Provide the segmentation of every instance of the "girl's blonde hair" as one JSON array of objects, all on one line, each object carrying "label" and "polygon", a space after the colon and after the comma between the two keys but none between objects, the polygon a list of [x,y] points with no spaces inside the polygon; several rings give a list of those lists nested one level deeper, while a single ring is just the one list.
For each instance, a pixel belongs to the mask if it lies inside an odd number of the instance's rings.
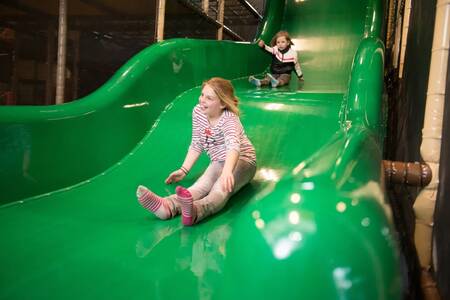
[{"label": "girl's blonde hair", "polygon": [[230,111],[239,116],[240,113],[238,108],[238,104],[239,100],[234,93],[234,89],[230,81],[219,77],[214,77],[210,79],[203,82],[202,89],[206,85],[212,88],[215,93],[218,97],[222,104]]},{"label": "girl's blonde hair", "polygon": [[271,47],[275,46],[278,38],[283,36],[285,37],[287,41],[289,46],[290,46],[294,45],[290,37],[288,32],[286,31],[279,31],[279,32],[275,34],[275,35],[272,39],[270,43]]}]

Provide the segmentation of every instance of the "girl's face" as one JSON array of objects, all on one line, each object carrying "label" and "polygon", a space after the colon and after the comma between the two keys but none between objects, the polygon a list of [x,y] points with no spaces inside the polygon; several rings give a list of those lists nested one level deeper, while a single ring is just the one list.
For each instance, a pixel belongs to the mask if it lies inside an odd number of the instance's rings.
[{"label": "girl's face", "polygon": [[212,88],[207,84],[203,87],[201,94],[199,98],[199,102],[202,112],[206,114],[210,119],[214,119],[220,117],[220,116],[225,108],[225,105],[223,105],[218,97]]},{"label": "girl's face", "polygon": [[283,50],[288,46],[288,42],[285,36],[281,36],[277,38],[276,42],[276,46],[277,46],[279,50]]}]

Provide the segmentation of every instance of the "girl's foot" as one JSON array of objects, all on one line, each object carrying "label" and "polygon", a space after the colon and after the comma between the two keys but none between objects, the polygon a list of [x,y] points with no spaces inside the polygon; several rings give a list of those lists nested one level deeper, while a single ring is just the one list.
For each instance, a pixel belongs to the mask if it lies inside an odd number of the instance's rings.
[{"label": "girl's foot", "polygon": [[304,77],[303,74],[302,74],[298,77],[300,81],[304,81]]},{"label": "girl's foot", "polygon": [[269,73],[267,73],[267,75],[270,79],[271,84],[272,88],[274,88],[278,86],[279,82],[274,76],[273,78],[273,75]]},{"label": "girl's foot", "polygon": [[257,87],[261,87],[261,83],[259,79],[255,78],[254,76],[250,76],[249,78],[249,82],[256,86]]},{"label": "girl's foot", "polygon": [[181,205],[182,213],[182,221],[183,225],[188,226],[189,226],[193,225],[194,217],[194,212],[193,199],[191,193],[185,188],[181,186],[177,186],[176,189],[177,198]]},{"label": "girl's foot", "polygon": [[137,189],[136,194],[138,198],[139,203],[146,209],[154,213],[158,218],[163,219],[168,219],[172,216],[169,207],[170,206],[166,203],[167,201],[163,198],[158,196],[144,186],[140,185]]}]

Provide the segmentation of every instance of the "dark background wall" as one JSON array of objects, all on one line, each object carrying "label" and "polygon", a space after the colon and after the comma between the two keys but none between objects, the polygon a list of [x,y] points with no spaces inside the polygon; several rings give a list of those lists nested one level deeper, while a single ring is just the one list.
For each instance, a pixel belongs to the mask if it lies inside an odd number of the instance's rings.
[{"label": "dark background wall", "polygon": [[[412,6],[407,43],[403,80],[391,80],[392,85],[390,89],[390,107],[389,124],[385,155],[387,159],[402,161],[422,161],[420,149],[428,83],[435,16],[436,0],[412,0]],[[450,299],[450,237],[448,233],[450,226],[450,171],[448,167],[450,163],[450,107],[446,105],[444,115],[444,129],[442,142],[440,172],[439,177],[440,182],[435,213],[435,224],[434,231],[436,259],[436,265],[435,276],[442,299]],[[420,290],[420,269],[414,245],[414,232],[415,218],[412,205],[421,189],[402,186],[393,186],[388,190],[393,209],[401,243],[401,248],[405,263],[406,289],[405,299],[422,299],[423,295]],[[450,91],[450,70],[447,79],[446,104],[450,103],[449,95]]]},{"label": "dark background wall", "polygon": [[[68,102],[86,96],[102,85],[128,60],[137,53],[155,42],[156,0],[131,0],[125,7],[121,0],[103,0],[99,1],[79,0],[67,1],[67,45],[65,93],[64,100]],[[44,1],[22,0],[20,1],[0,1],[0,105],[37,105],[54,104],[55,93],[58,19],[58,1]],[[208,16],[201,9],[202,0],[167,0],[164,27],[164,39],[179,38],[216,39],[218,26],[216,21],[218,13],[218,0],[209,0]],[[264,12],[265,0],[226,0],[224,11],[224,30],[223,39],[250,41],[254,39],[258,25]]]},{"label": "dark background wall", "polygon": [[435,231],[437,267],[436,273],[437,281],[441,293],[442,299],[450,299],[450,234],[449,236],[450,223],[450,139],[450,59],[447,70],[446,92],[443,130],[440,171],[439,177],[440,181],[435,214]]},{"label": "dark background wall", "polygon": [[[420,151],[421,137],[425,108],[433,35],[436,0],[412,0],[412,4],[404,66],[403,79],[399,80],[398,75],[395,71],[390,74],[389,103],[389,122],[386,143],[386,149],[385,158],[398,161],[421,161]],[[398,185],[389,187],[388,193],[394,213],[396,226],[398,231],[404,263],[405,279],[405,299],[423,299],[420,287],[420,268],[414,244],[414,232],[415,218],[413,210],[413,205],[420,189]]]}]

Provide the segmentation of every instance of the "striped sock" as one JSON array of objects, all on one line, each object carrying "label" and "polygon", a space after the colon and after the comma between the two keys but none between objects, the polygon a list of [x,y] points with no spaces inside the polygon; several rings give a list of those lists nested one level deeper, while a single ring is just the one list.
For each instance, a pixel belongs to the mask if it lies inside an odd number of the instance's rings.
[{"label": "striped sock", "polygon": [[194,214],[193,199],[191,194],[186,188],[179,186],[176,189],[177,198],[181,205],[182,213],[182,221],[183,225],[188,226],[194,225],[193,224],[194,217],[193,214]]},{"label": "striped sock", "polygon": [[167,219],[171,217],[171,213],[169,209],[165,199],[155,194],[144,186],[140,185],[137,190],[136,194],[138,198],[139,203],[146,209],[154,213],[158,218],[163,219]]}]

